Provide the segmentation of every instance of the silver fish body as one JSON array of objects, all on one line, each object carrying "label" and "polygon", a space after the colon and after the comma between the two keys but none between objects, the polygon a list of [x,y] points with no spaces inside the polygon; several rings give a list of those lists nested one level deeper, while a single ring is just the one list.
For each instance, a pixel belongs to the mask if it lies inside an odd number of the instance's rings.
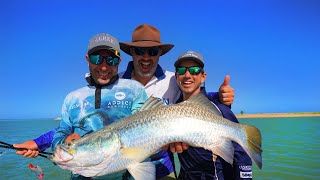
[{"label": "silver fish body", "polygon": [[236,142],[244,148],[248,154],[257,164],[261,169],[262,163],[261,150],[261,138],[260,131],[255,127],[238,124],[230,121],[221,117],[215,108],[207,98],[201,94],[199,94],[189,100],[175,105],[164,106],[155,98],[150,98],[138,112],[119,121],[107,126],[102,129],[73,142],[70,146],[66,145],[61,145],[57,147],[53,161],[57,163],[60,167],[88,177],[99,176],[116,172],[127,169],[135,179],[155,179],[155,166],[150,162],[142,162],[165,145],[174,142],[185,142],[191,146],[205,148],[220,156],[228,162],[232,164],[233,160],[233,148],[232,141]]}]

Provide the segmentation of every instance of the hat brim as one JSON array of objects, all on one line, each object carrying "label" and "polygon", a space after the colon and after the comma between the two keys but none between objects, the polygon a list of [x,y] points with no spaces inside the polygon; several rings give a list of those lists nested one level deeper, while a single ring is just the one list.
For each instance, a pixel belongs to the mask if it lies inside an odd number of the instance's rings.
[{"label": "hat brim", "polygon": [[181,62],[188,59],[189,60],[193,60],[199,64],[201,68],[204,68],[204,63],[200,60],[198,58],[192,57],[186,57],[182,58],[178,60],[174,63],[174,66],[177,67],[179,66]]},{"label": "hat brim", "polygon": [[133,47],[153,47],[157,46],[161,47],[162,52],[160,56],[164,55],[165,54],[171,50],[174,46],[173,44],[162,44],[157,42],[151,41],[141,41],[137,42],[129,42],[121,43],[120,41],[120,49],[127,54],[131,56],[133,55],[130,52],[130,48]]}]

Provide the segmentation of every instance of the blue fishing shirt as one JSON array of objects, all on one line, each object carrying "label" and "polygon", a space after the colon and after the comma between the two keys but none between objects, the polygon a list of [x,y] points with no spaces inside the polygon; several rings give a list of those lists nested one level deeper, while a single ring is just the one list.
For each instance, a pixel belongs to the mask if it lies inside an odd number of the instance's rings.
[{"label": "blue fishing shirt", "polygon": [[62,119],[59,127],[53,138],[52,144],[54,149],[59,144],[64,143],[66,137],[73,133],[77,133],[81,136],[91,132],[99,130],[103,127],[119,120],[130,115],[139,110],[148,97],[143,87],[137,81],[122,79],[118,79],[116,82],[108,86],[101,88],[101,103],[100,108],[96,109],[95,106],[95,94],[96,86],[87,86],[74,91],[68,94],[64,101],[62,108]]},{"label": "blue fishing shirt", "polygon": [[[143,87],[136,81],[124,79],[119,79],[110,85],[101,87],[100,108],[96,108],[96,101],[95,96],[96,90],[96,86],[87,86],[74,91],[68,94],[65,99],[62,108],[62,118],[59,126],[52,140],[52,148],[55,149],[57,145],[64,143],[66,138],[71,134],[78,133],[81,137],[89,133],[99,130],[105,126],[117,121],[134,113],[139,110],[148,97]],[[121,178],[123,173],[122,172],[104,176],[105,178],[114,177]],[[85,177],[77,175],[72,175],[71,179],[80,179]]]}]

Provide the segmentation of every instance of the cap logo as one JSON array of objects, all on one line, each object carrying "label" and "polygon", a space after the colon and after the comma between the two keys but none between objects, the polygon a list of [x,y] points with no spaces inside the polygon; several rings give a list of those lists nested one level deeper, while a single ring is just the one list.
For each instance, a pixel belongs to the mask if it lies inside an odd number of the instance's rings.
[{"label": "cap logo", "polygon": [[191,57],[189,56],[197,58],[199,57],[192,53],[188,53],[184,55],[183,54],[182,58],[187,57]]},{"label": "cap logo", "polygon": [[96,42],[106,41],[111,43],[114,44],[115,44],[114,40],[108,36],[100,36],[96,38],[95,41]]}]

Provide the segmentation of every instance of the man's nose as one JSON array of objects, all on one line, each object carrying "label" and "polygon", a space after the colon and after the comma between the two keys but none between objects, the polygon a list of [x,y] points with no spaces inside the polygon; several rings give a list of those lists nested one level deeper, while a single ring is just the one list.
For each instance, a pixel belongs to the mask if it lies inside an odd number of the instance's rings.
[{"label": "man's nose", "polygon": [[150,59],[151,55],[150,57],[148,50],[145,50],[144,55],[143,53],[143,58],[146,59]]},{"label": "man's nose", "polygon": [[189,71],[190,70],[186,70],[186,71],[185,75],[184,73],[185,77],[192,77],[192,76]]},{"label": "man's nose", "polygon": [[107,69],[109,65],[107,63],[105,57],[102,61],[102,64],[101,62],[100,66],[102,70],[107,70]]}]

